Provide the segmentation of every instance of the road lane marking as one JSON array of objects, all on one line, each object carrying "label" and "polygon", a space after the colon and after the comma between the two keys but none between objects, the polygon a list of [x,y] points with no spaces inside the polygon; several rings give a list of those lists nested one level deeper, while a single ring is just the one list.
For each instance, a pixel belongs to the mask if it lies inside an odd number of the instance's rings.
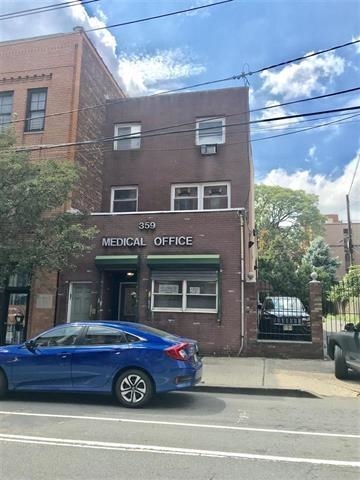
[{"label": "road lane marking", "polygon": [[102,417],[88,416],[53,414],[46,414],[26,412],[0,411],[0,415],[10,415],[43,417],[52,418],[73,419],[80,420],[103,421],[125,423],[148,424],[153,425],[176,426],[194,428],[202,428],[224,430],[245,431],[267,433],[275,433],[293,435],[324,436],[325,437],[352,438],[360,439],[360,435],[354,434],[331,433],[325,432],[298,431],[296,430],[283,430],[264,428],[241,427],[237,426],[215,425],[191,423],[144,420],[110,417]]},{"label": "road lane marking", "polygon": [[232,452],[182,448],[151,445],[132,444],[112,442],[91,441],[45,437],[28,436],[4,434],[0,434],[0,441],[30,444],[39,444],[41,445],[86,448],[108,450],[126,451],[148,453],[168,454],[177,455],[193,456],[240,459],[257,460],[279,462],[301,463],[341,467],[347,467],[360,468],[360,462],[356,461],[347,461],[324,459],[279,456]]}]

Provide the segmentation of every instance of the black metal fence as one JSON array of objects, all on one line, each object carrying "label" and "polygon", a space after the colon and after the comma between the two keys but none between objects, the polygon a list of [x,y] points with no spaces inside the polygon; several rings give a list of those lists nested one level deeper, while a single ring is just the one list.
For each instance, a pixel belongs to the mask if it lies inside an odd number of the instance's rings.
[{"label": "black metal fence", "polygon": [[324,300],[323,317],[324,320],[323,325],[327,334],[334,332],[340,331],[344,329],[345,324],[349,323],[353,323],[355,324],[360,322],[360,296],[357,294],[358,290],[340,283],[331,293],[329,297]]},{"label": "black metal fence", "polygon": [[267,284],[261,284],[258,293],[258,339],[263,340],[298,341],[311,341],[311,330],[310,315],[299,298],[274,294]]}]

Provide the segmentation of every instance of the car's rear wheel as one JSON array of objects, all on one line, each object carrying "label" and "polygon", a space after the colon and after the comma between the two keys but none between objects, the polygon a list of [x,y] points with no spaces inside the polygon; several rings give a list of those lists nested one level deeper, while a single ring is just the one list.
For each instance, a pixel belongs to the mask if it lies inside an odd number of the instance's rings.
[{"label": "car's rear wheel", "polygon": [[343,350],[337,345],[335,345],[334,357],[335,363],[335,377],[339,379],[344,379],[348,377],[348,367],[346,364],[346,362]]},{"label": "car's rear wheel", "polygon": [[120,375],[115,384],[114,392],[117,399],[123,406],[130,408],[138,408],[143,406],[153,397],[153,386],[150,378],[146,373],[141,370],[133,369],[129,369]]},{"label": "car's rear wheel", "polygon": [[6,376],[2,370],[0,370],[0,398],[4,398],[6,395],[8,391],[8,382]]}]

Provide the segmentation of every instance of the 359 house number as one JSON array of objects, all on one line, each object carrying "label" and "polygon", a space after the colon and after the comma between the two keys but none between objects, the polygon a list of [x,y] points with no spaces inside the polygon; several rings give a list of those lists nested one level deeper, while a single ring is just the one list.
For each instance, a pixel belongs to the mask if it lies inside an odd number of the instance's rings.
[{"label": "359 house number", "polygon": [[156,223],[152,221],[151,222],[147,221],[143,222],[139,222],[138,225],[139,230],[155,230],[156,226]]}]

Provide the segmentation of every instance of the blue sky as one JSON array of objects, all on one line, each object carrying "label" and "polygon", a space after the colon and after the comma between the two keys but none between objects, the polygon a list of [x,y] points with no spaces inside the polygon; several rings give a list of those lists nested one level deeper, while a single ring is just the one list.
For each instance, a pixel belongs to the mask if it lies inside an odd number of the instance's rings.
[{"label": "blue sky", "polygon": [[[258,69],[360,38],[360,0],[234,0],[233,2],[193,12],[112,29],[105,29],[89,34],[103,57],[129,96],[146,95],[165,90],[185,87]],[[350,195],[352,220],[360,221],[360,166],[354,176],[360,153],[359,129],[360,117],[346,118],[358,112],[351,112],[345,117],[327,115],[322,120],[296,121],[252,126],[252,144],[256,181],[301,189],[319,195],[319,203],[322,213],[338,213],[345,221],[345,197],[352,185]],[[282,67],[248,77],[250,90],[250,104],[253,109],[356,87],[360,85],[360,43]],[[0,41],[69,31],[76,25],[82,25],[85,29],[114,24],[212,3],[208,0],[101,0],[84,6],[78,6],[11,20],[1,20]],[[253,113],[252,119],[294,114],[360,105],[360,92]],[[61,0],[1,0],[0,14],[56,3]],[[271,139],[263,139],[274,134],[282,134],[336,120],[344,120],[329,126]],[[244,85],[243,80],[232,80],[205,88],[222,88]]]}]

